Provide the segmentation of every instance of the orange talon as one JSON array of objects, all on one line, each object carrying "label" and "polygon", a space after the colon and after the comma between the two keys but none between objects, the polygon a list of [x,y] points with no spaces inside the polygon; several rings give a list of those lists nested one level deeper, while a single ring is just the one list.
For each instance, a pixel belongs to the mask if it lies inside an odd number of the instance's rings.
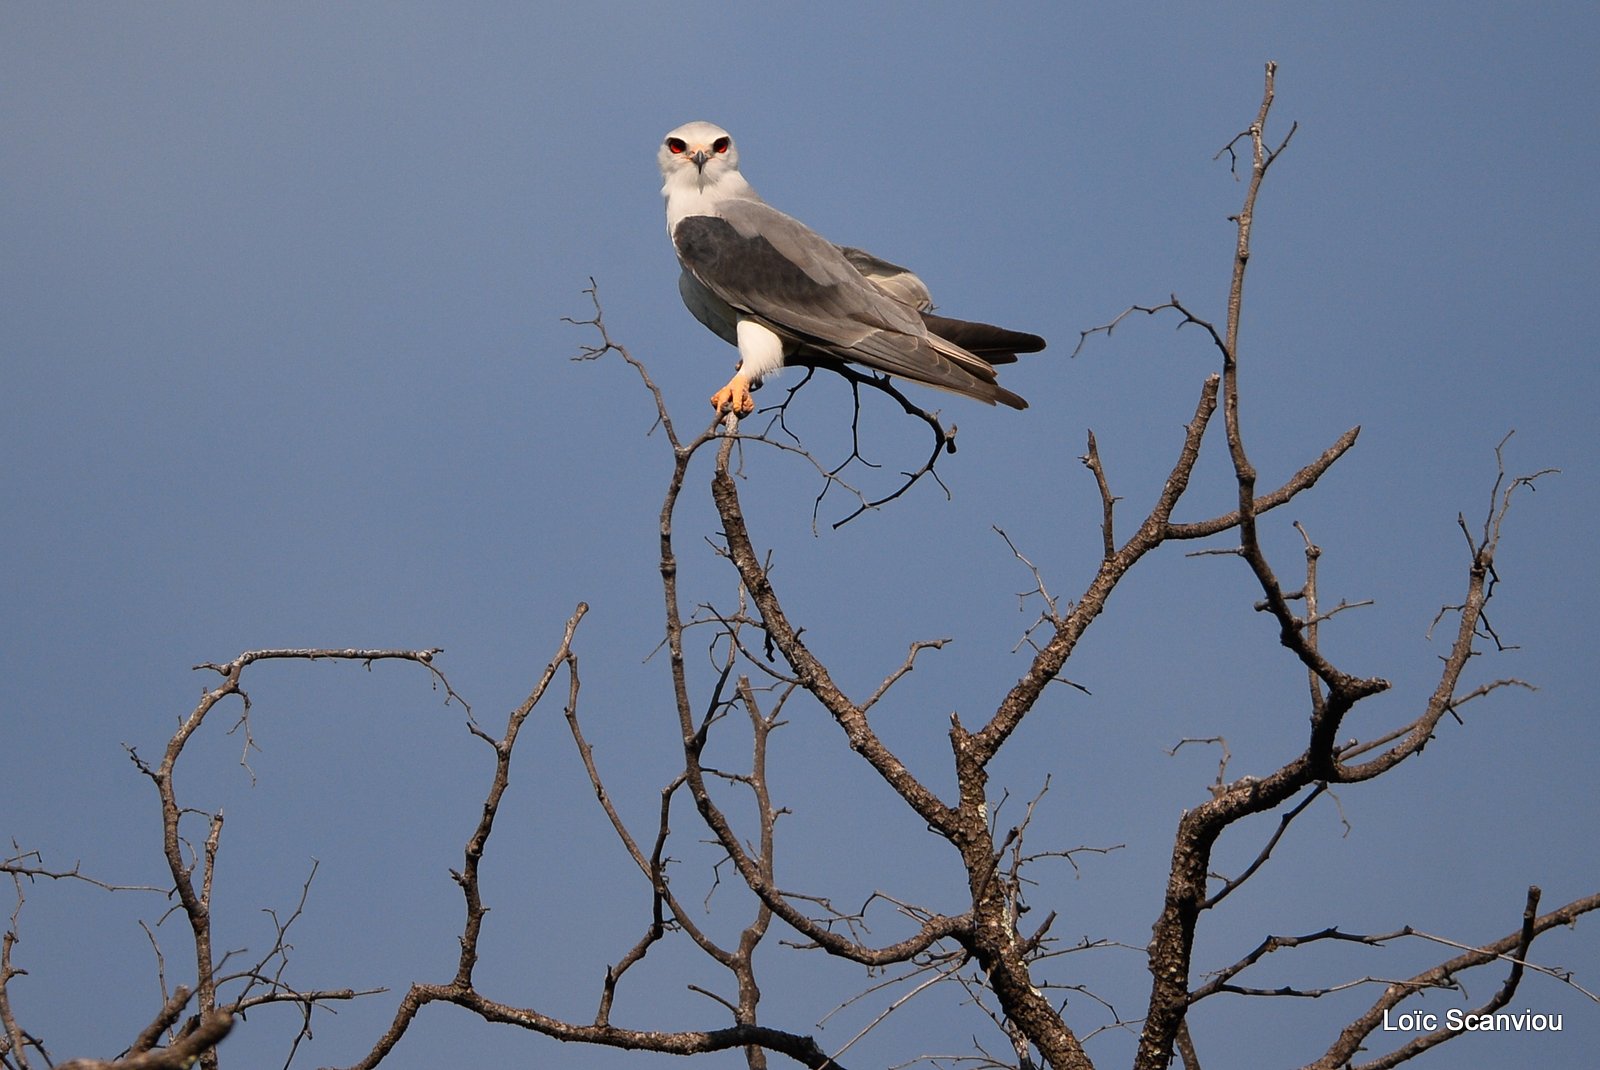
[{"label": "orange talon", "polygon": [[712,407],[720,414],[732,411],[735,416],[742,417],[749,415],[755,408],[748,381],[742,375],[736,374],[725,387],[715,393],[710,400]]}]

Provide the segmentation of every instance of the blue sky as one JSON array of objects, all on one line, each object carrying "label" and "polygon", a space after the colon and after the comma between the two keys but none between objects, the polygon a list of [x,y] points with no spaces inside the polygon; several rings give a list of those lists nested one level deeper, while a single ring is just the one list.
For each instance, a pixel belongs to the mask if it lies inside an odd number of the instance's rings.
[{"label": "blue sky", "polygon": [[[647,396],[619,360],[574,364],[594,277],[613,336],[648,364],[681,428],[698,427],[734,356],[680,307],[653,154],[664,131],[693,117],[719,122],[739,138],[744,172],[768,200],[834,238],[916,267],[947,311],[1039,332],[1052,346],[1003,375],[1033,406],[1024,414],[923,394],[960,426],[961,451],[940,464],[951,499],[930,485],[837,531],[810,529],[816,475],[791,457],[751,450],[743,487],[758,543],[774,551],[793,615],[848,688],[870,689],[917,639],[952,637],[876,716],[911,766],[941,788],[949,712],[973,721],[1022,670],[1017,592],[1031,583],[992,527],[1002,527],[1063,597],[1075,597],[1098,560],[1099,498],[1077,458],[1092,427],[1129,525],[1156,494],[1213,357],[1199,332],[1133,321],[1069,359],[1081,331],[1170,293],[1221,321],[1240,186],[1212,156],[1255,115],[1265,60],[1280,63],[1275,127],[1300,126],[1261,198],[1242,339],[1246,429],[1264,484],[1281,480],[1353,424],[1360,444],[1314,492],[1266,526],[1281,571],[1296,572],[1299,519],[1322,546],[1323,599],[1376,600],[1329,625],[1324,640],[1348,668],[1396,682],[1347,727],[1370,736],[1415,714],[1443,646],[1424,637],[1438,606],[1459,600],[1467,562],[1456,515],[1481,522],[1502,435],[1511,472],[1561,468],[1513,507],[1490,619],[1515,651],[1482,658],[1474,680],[1516,675],[1539,686],[1480,702],[1409,767],[1308,813],[1268,874],[1200,939],[1199,968],[1230,963],[1268,932],[1416,927],[1470,943],[1509,933],[1531,882],[1552,905],[1596,890],[1593,650],[1597,320],[1600,17],[1591,5],[1191,5],[820,5],[804,16],[710,4],[602,4],[555,13],[526,5],[9,5],[0,15],[1,422],[8,460],[0,486],[0,751],[8,761],[0,833],[110,881],[161,883],[156,802],[122,745],[153,755],[208,681],[189,666],[272,646],[445,647],[439,663],[486,724],[520,702],[582,599],[583,722],[625,815],[647,824],[676,758],[655,572],[655,525],[670,460]],[[481,803],[490,757],[415,668],[278,664],[253,670],[254,786],[221,719],[193,747],[181,787],[192,806],[224,807],[222,945],[260,948],[264,906],[285,910],[320,860],[293,967],[301,982],[397,989],[320,1018],[306,1065],[349,1064],[366,1051],[409,981],[448,978],[461,908],[449,875]],[[1027,800],[1052,776],[1035,829],[1041,846],[1129,845],[1105,858],[1039,875],[1060,934],[1143,944],[1157,912],[1173,825],[1216,771],[1212,753],[1164,753],[1182,736],[1227,736],[1236,773],[1267,771],[1299,750],[1304,685],[1258,614],[1242,563],[1175,548],[1135,571],[1067,668],[1093,695],[1056,689],[997,768],[995,786]],[[642,931],[646,891],[602,822],[554,703],[531,722],[485,879],[493,912],[481,981],[491,996],[588,1019],[603,971]],[[875,890],[951,907],[951,861],[867,774],[818,710],[794,709],[777,755],[791,887],[853,903]],[[161,916],[159,899],[45,884],[28,889],[13,999],[58,1058],[115,1053],[156,1007],[153,955],[136,922]],[[1293,1005],[1216,1004],[1194,1018],[1203,1062],[1293,1066],[1315,1057],[1371,994]],[[1517,1005],[1567,1013],[1563,1035],[1461,1040],[1422,1065],[1581,1067],[1600,1038],[1600,1009],[1549,979],[1529,978]],[[666,1059],[573,1049],[434,1009],[393,1065],[435,1065],[445,1055],[593,1067],[667,1065]],[[985,1022],[942,989],[919,997],[852,1050],[852,1066],[967,1050]],[[723,1025],[720,1009],[684,986],[719,982],[689,956],[663,952],[619,1004],[618,1022],[645,1028]],[[774,952],[764,972],[768,1024],[804,1032],[863,981],[838,963]],[[731,601],[734,580],[699,536],[716,532],[699,469],[680,523],[687,603]],[[1063,970],[1137,1017],[1145,973],[1134,951],[1070,955]],[[809,446],[842,459],[844,389],[820,382],[796,401]],[[1306,958],[1323,981],[1410,972],[1445,955],[1413,944],[1383,957]],[[1538,956],[1596,985],[1600,946],[1590,923],[1541,941]],[[289,1014],[253,1016],[222,1049],[229,1061],[281,1060]],[[868,445],[889,469],[920,461],[921,442],[877,408]],[[1227,510],[1226,458],[1211,452],[1182,517]],[[685,812],[677,821],[683,884],[708,884],[710,859]],[[820,1041],[842,1045],[883,1001],[831,1018]],[[1132,1037],[1114,1029],[1089,1042],[1103,1066],[1126,1063]],[[1238,869],[1260,843],[1241,829],[1217,860]],[[1068,1017],[1086,1033],[1107,1015],[1080,997]],[[181,943],[171,920],[160,930],[171,970]]]}]

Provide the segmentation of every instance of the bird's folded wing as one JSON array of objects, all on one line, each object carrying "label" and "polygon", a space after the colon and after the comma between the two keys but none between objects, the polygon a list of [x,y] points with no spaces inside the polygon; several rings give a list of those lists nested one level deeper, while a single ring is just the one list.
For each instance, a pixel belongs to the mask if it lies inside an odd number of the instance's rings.
[{"label": "bird's folded wing", "polygon": [[868,283],[837,247],[789,216],[759,201],[731,201],[719,206],[719,216],[688,217],[680,222],[673,235],[681,260],[706,286],[733,306],[834,344],[853,345],[864,331],[874,328],[921,334],[923,329],[913,310],[902,306]]},{"label": "bird's folded wing", "polygon": [[907,268],[882,259],[864,250],[855,247],[839,246],[840,251],[854,268],[871,283],[891,298],[920,312],[930,312],[934,307],[931,294],[923,280]]},{"label": "bird's folded wing", "polygon": [[931,339],[917,310],[895,300],[866,280],[839,249],[797,221],[760,202],[738,200],[719,207],[720,216],[689,216],[678,222],[672,235],[682,266],[708,291],[740,313],[756,318],[805,348],[809,347],[916,381],[966,392],[975,378],[987,386],[995,381],[992,366],[958,346]]}]

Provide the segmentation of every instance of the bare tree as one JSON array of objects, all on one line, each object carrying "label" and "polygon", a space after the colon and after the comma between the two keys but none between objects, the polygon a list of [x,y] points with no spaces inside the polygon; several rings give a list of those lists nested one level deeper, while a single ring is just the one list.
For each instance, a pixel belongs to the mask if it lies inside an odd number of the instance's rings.
[{"label": "bare tree", "polygon": [[[1351,739],[1345,726],[1352,709],[1391,685],[1339,667],[1319,642],[1322,625],[1354,604],[1326,606],[1317,586],[1321,549],[1297,523],[1305,551],[1287,581],[1262,547],[1259,519],[1305,493],[1356,443],[1358,428],[1342,434],[1280,486],[1261,490],[1242,429],[1239,330],[1258,191],[1296,132],[1268,139],[1276,69],[1269,63],[1258,115],[1222,150],[1244,182],[1227,308],[1219,328],[1178,298],[1132,309],[1083,334],[1080,347],[1135,315],[1174,317],[1209,340],[1221,370],[1204,378],[1152,507],[1127,524],[1092,432],[1082,460],[1099,492],[1101,557],[1088,584],[1069,601],[1052,594],[1041,571],[1012,544],[1042,611],[1028,634],[1030,664],[978,724],[949,718],[950,796],[915,774],[876,731],[869,715],[941,640],[916,639],[870,692],[852,694],[807,641],[746,518],[736,474],[746,448],[788,451],[816,466],[824,490],[855,496],[853,516],[898,497],[954,450],[955,434],[887,381],[846,368],[859,428],[862,394],[882,393],[931,431],[929,456],[884,494],[867,494],[846,475],[863,457],[855,440],[843,465],[824,465],[789,433],[783,417],[809,375],[771,409],[766,429],[752,434],[732,418],[681,438],[645,365],[609,336],[597,295],[589,326],[599,338],[583,357],[621,356],[649,390],[675,461],[659,516],[663,635],[682,750],[681,770],[660,786],[656,820],[646,829],[628,827],[582,729],[577,631],[588,607],[577,605],[544,672],[501,729],[484,729],[468,710],[469,731],[493,750],[493,771],[455,879],[465,907],[454,976],[412,984],[357,1069],[377,1067],[402,1049],[409,1028],[427,1005],[440,1002],[560,1040],[683,1055],[739,1049],[752,1069],[776,1054],[811,1068],[847,1067],[851,1042],[833,1050],[762,1003],[756,951],[777,941],[790,953],[827,955],[867,969],[867,992],[903,988],[872,1024],[927,986],[959,985],[999,1043],[976,1042],[969,1066],[1084,1070],[1095,1065],[1083,1045],[1091,1024],[1068,1017],[1061,992],[1078,989],[1063,962],[1053,916],[1030,922],[1025,901],[1035,863],[1108,848],[1036,846],[1028,840],[1034,802],[1012,823],[1002,823],[990,778],[996,760],[1065,666],[1119,584],[1152,552],[1221,535],[1232,544],[1203,551],[1238,556],[1249,569],[1284,653],[1305,671],[1306,730],[1301,750],[1264,775],[1230,776],[1225,742],[1218,740],[1224,756],[1211,789],[1177,818],[1162,909],[1141,955],[1151,979],[1143,1017],[1116,1023],[1138,1033],[1134,1070],[1202,1065],[1186,1022],[1192,1009],[1222,994],[1270,999],[1365,989],[1376,994],[1307,1068],[1392,1067],[1463,1032],[1451,1024],[1423,1030],[1387,1051],[1378,1032],[1387,1014],[1427,990],[1457,989],[1469,970],[1498,970],[1499,984],[1472,1012],[1488,1015],[1506,1006],[1532,971],[1576,987],[1573,975],[1530,959],[1534,941],[1600,906],[1600,892],[1543,911],[1537,886],[1502,935],[1451,940],[1403,925],[1374,934],[1327,928],[1295,936],[1267,935],[1233,962],[1203,971],[1195,963],[1196,935],[1237,891],[1262,871],[1299,816],[1334,788],[1373,780],[1414,758],[1470,703],[1523,683],[1509,677],[1468,686],[1462,674],[1483,645],[1500,642],[1485,614],[1497,584],[1496,556],[1513,501],[1544,472],[1512,477],[1501,459],[1482,521],[1458,520],[1464,542],[1462,595],[1434,623],[1454,630],[1434,688],[1422,706],[1371,739]],[[475,977],[487,907],[479,880],[521,727],[559,679],[565,682],[565,720],[597,801],[649,894],[649,910],[596,987],[593,1019],[572,1021],[493,997]],[[175,910],[187,920],[193,961],[185,984],[163,989],[164,1005],[118,1058],[65,1064],[80,1068],[217,1066],[217,1044],[243,1012],[265,1003],[293,1004],[304,1016],[289,1052],[308,1034],[312,1009],[362,992],[300,989],[286,979],[288,932],[300,909],[276,922],[277,941],[250,964],[234,967],[214,950],[209,911],[223,816],[185,808],[172,778],[187,742],[224,698],[240,697],[248,742],[249,701],[240,681],[247,667],[271,659],[399,660],[423,666],[449,701],[459,701],[428,650],[263,650],[202,667],[222,677],[175,732],[158,764],[131,756],[157,790]],[[928,902],[961,902],[957,911],[877,896],[855,911],[778,883],[782,802],[771,793],[768,740],[789,715],[829,717],[846,746],[961,863],[961,887],[939,889]],[[698,988],[726,1014],[720,1029],[629,1029],[612,1022],[632,970],[665,940],[685,942],[726,973],[729,996]],[[1430,967],[1404,976],[1337,978],[1299,989],[1252,983],[1252,971],[1272,954],[1345,942],[1381,948],[1405,942],[1440,948]],[[678,580],[679,507],[693,467],[708,455],[719,530],[714,543],[737,579],[733,604],[686,611]],[[747,892],[719,910],[743,910],[736,939],[716,938],[668,876],[674,821],[689,806],[719,854],[715,879]],[[1219,409],[1236,498],[1203,520],[1175,521]],[[17,1024],[10,1005],[16,915],[0,956],[0,1066],[54,1065],[42,1043]],[[1276,826],[1242,872],[1224,877],[1213,872],[1213,851],[1222,835],[1256,815],[1276,815]],[[3,864],[18,893],[38,878],[89,879],[19,849]],[[736,726],[749,756],[736,771],[707,763],[709,741],[732,737]],[[874,940],[869,910],[896,918],[894,940]],[[685,647],[690,634],[703,635],[709,667],[692,666]]]}]

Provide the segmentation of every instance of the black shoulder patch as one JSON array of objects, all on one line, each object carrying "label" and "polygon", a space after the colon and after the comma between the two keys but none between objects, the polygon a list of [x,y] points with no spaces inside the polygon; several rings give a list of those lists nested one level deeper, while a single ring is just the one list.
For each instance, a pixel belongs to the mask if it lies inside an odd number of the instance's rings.
[{"label": "black shoulder patch", "polygon": [[673,232],[673,241],[682,262],[707,286],[734,305],[764,305],[757,295],[780,301],[783,306],[799,309],[828,302],[834,287],[819,284],[780,252],[763,236],[744,237],[727,220],[711,216],[689,216],[678,222]]}]

